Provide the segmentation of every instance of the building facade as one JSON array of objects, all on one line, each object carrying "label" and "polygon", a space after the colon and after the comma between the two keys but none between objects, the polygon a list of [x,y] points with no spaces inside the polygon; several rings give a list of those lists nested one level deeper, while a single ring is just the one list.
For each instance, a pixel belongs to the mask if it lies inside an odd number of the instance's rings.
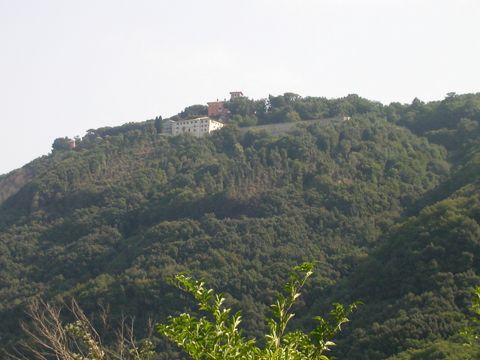
[{"label": "building facade", "polygon": [[243,97],[243,92],[239,91],[232,91],[231,93],[230,91],[230,96],[231,96],[230,100],[232,100],[236,98]]},{"label": "building facade", "polygon": [[212,102],[208,102],[208,116],[217,118],[221,117],[225,114],[227,109],[226,109],[224,105],[224,101],[217,101],[219,100]]},{"label": "building facade", "polygon": [[181,120],[175,121],[172,125],[172,131],[171,133],[173,136],[185,133],[189,133],[197,137],[201,137],[214,131],[221,129],[225,125],[218,121],[212,119],[208,117],[201,117],[195,119]]},{"label": "building facade", "polygon": [[162,128],[161,132],[164,133],[168,134],[172,134],[173,130],[173,127],[175,123],[175,121],[168,119],[169,120],[164,120],[162,123]]}]

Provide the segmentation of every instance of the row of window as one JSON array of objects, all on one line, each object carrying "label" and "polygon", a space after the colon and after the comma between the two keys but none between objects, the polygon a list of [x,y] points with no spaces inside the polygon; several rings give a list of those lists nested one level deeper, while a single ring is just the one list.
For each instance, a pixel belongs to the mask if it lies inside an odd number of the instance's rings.
[{"label": "row of window", "polygon": [[190,124],[202,123],[206,123],[210,120],[194,120],[188,121],[188,120],[186,121],[181,121],[177,122],[183,125],[188,124]]},{"label": "row of window", "polygon": [[[208,129],[208,126],[207,126],[202,125],[198,127],[198,129]],[[194,124],[193,129],[197,129],[197,128],[196,124],[195,126]],[[178,129],[181,127],[178,125],[177,124],[176,129]],[[185,128],[185,126],[182,126],[182,128]],[[193,127],[188,127],[188,128],[192,128]]]},{"label": "row of window", "polygon": [[204,132],[208,132],[208,128],[190,128],[182,127],[181,129],[179,128],[174,129],[177,131],[188,132],[186,131],[191,132],[197,131]]}]

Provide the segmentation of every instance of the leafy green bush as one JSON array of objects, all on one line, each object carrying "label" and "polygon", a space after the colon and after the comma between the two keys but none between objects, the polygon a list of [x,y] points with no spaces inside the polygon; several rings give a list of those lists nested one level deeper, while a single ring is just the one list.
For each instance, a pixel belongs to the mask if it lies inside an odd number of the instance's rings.
[{"label": "leafy green bush", "polygon": [[243,337],[240,329],[241,317],[240,313],[231,315],[231,309],[223,306],[225,299],[221,294],[217,294],[211,289],[206,289],[203,281],[194,280],[190,277],[183,274],[176,275],[173,281],[175,285],[193,295],[198,302],[199,309],[210,314],[213,319],[209,320],[206,315],[200,318],[184,313],[176,317],[170,317],[168,324],[162,324],[158,326],[158,331],[174,342],[194,359],[216,359],[220,360],[237,359],[256,359],[273,360],[277,359],[300,360],[314,359],[329,360],[325,353],[335,344],[332,340],[337,333],[341,330],[341,326],[348,321],[348,317],[360,303],[356,302],[346,307],[337,303],[333,306],[328,319],[318,316],[314,318],[319,324],[314,330],[308,333],[299,330],[287,331],[287,325],[294,316],[292,312],[292,307],[301,294],[300,291],[309,277],[313,274],[313,264],[305,263],[300,266],[296,266],[284,288],[284,294],[279,294],[275,303],[271,305],[273,317],[268,319],[269,331],[265,336],[265,347],[259,347],[255,339],[247,339]]}]

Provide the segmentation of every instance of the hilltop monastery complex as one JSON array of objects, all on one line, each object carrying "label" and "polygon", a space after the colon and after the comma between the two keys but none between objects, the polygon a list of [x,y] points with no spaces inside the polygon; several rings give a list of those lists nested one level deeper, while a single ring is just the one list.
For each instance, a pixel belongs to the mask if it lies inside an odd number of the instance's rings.
[{"label": "hilltop monastery complex", "polygon": [[[225,101],[217,101],[213,102],[208,102],[208,116],[190,119],[170,120],[166,120],[163,124],[163,128],[162,132],[165,134],[174,136],[184,133],[189,133],[197,137],[201,137],[212,132],[221,129],[225,124],[219,120],[222,119],[227,119],[229,112],[225,105]],[[237,91],[231,93],[230,91],[231,99],[242,97],[244,93]]]}]

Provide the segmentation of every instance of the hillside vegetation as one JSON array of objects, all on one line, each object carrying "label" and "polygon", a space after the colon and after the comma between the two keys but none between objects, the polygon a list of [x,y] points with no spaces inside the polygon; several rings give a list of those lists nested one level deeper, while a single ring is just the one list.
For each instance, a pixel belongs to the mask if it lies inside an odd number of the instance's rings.
[{"label": "hillside vegetation", "polygon": [[[263,321],[279,287],[291,267],[305,261],[315,261],[317,270],[298,309],[294,327],[312,328],[311,317],[330,307],[331,302],[361,300],[365,303],[353,317],[347,331],[338,342],[337,357],[346,359],[425,358],[430,354],[475,353],[476,349],[462,347],[456,335],[465,324],[471,289],[480,283],[480,188],[480,94],[450,95],[444,100],[425,104],[416,99],[409,105],[394,103],[386,106],[352,95],[342,99],[305,98],[289,93],[266,100],[237,99],[228,104],[233,125],[202,139],[187,136],[167,137],[160,135],[157,120],[128,124],[121,127],[90,130],[74,150],[56,150],[24,168],[30,176],[5,175],[0,182],[0,229],[0,346],[9,348],[21,335],[18,326],[27,303],[36,295],[54,303],[74,297],[90,313],[108,305],[113,322],[124,314],[135,315],[140,335],[147,317],[159,321],[185,310],[184,296],[165,279],[185,270],[223,292],[232,308],[242,310],[244,331],[252,337],[264,333],[267,326]],[[242,126],[333,117],[350,116],[351,120],[303,123],[286,134],[274,135],[265,132],[240,132],[234,124]],[[160,359],[182,358],[177,350],[159,340]],[[186,109],[182,113],[192,116],[203,108]]]}]

